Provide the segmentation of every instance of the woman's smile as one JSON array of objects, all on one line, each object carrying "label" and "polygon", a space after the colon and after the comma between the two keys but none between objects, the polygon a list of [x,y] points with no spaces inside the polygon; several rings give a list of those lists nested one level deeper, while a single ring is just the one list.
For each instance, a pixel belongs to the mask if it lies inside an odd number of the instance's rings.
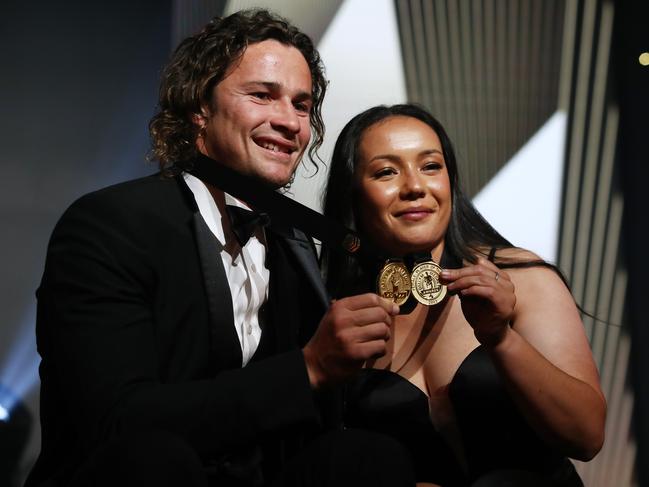
[{"label": "woman's smile", "polygon": [[400,218],[407,221],[413,221],[417,222],[423,220],[433,213],[433,210],[429,208],[421,206],[412,207],[397,211],[394,215],[395,217]]},{"label": "woman's smile", "polygon": [[439,257],[443,248],[444,238],[451,214],[451,187],[439,137],[431,127],[416,118],[395,115],[367,128],[360,139],[355,177],[357,186],[356,210],[358,214],[357,221],[362,222],[362,231],[374,244],[393,255],[400,255],[411,252],[432,251]]}]

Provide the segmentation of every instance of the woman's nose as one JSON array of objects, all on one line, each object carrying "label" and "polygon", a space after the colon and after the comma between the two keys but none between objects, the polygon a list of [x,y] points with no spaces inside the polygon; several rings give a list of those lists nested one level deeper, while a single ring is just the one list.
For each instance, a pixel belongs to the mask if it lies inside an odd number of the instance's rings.
[{"label": "woman's nose", "polygon": [[404,199],[415,199],[421,197],[424,193],[424,187],[421,174],[417,171],[413,170],[407,170],[402,174],[401,197]]}]

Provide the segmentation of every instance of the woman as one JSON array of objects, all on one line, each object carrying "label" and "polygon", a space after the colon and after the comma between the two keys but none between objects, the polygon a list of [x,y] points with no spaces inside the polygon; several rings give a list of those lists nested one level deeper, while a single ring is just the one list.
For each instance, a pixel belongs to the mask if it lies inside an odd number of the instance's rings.
[{"label": "woman", "polygon": [[348,426],[374,429],[397,437],[409,448],[421,485],[549,485],[566,486],[583,485],[567,457],[588,461],[602,447],[606,405],[579,312],[557,269],[530,252],[511,245],[483,219],[460,189],[453,147],[441,124],[425,111],[415,105],[377,106],[358,115],[345,126],[336,143],[324,200],[324,214],[359,232],[364,243],[382,257],[357,259],[322,248],[323,268],[331,294],[336,297],[373,290],[383,259],[428,255],[443,268],[439,280],[448,287],[447,296],[436,306],[417,305],[413,310],[395,317],[386,355],[367,364],[361,375],[346,388],[345,419]]}]

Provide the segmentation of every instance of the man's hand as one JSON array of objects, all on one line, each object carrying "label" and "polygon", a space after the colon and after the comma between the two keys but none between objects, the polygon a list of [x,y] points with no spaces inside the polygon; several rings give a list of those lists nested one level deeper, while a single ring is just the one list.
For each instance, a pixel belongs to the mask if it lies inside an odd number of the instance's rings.
[{"label": "man's hand", "polygon": [[304,348],[303,352],[311,384],[315,389],[325,384],[343,380],[359,369],[367,359],[383,356],[386,352],[386,344],[390,336],[390,328],[394,316],[399,313],[399,307],[391,301],[374,294],[364,294],[334,301],[320,323],[314,335]]}]

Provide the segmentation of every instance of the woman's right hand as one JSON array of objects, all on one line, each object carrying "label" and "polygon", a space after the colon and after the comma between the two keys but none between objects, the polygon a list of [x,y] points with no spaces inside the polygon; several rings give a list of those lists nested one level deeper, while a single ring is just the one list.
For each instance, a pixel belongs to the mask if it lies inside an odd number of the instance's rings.
[{"label": "woman's right hand", "polygon": [[479,258],[476,264],[467,266],[460,269],[444,269],[441,273],[441,282],[447,285],[448,292],[455,292],[459,296],[464,316],[473,329],[477,339],[481,344],[492,347],[500,343],[509,329],[516,302],[515,288],[508,273],[500,269],[493,263],[483,258]]}]

